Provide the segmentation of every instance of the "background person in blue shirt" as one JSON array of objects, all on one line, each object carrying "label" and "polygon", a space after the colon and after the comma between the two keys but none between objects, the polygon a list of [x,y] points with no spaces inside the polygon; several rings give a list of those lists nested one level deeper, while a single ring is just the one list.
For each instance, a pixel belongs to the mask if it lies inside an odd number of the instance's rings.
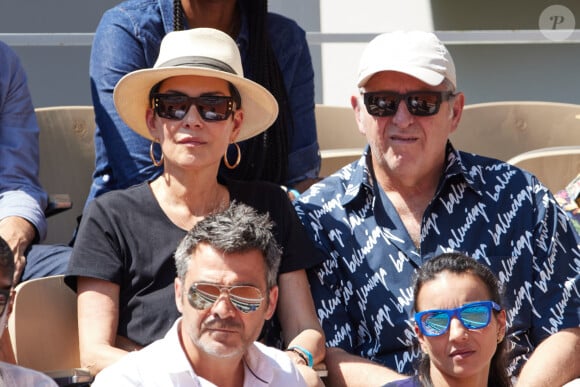
[{"label": "background person in blue shirt", "polygon": [[519,386],[560,385],[580,375],[578,352],[580,344],[579,240],[566,215],[545,186],[529,173],[497,160],[457,151],[448,140],[460,121],[465,96],[458,91],[454,63],[448,51],[433,33],[399,31],[380,35],[371,41],[363,53],[359,67],[358,86],[361,93],[350,98],[359,129],[365,135],[369,144],[361,159],[343,168],[305,192],[294,205],[299,216],[326,260],[308,274],[318,316],[324,329],[328,347],[326,360],[332,385],[380,385],[412,371],[412,364],[421,354],[408,349],[414,337],[413,325],[408,316],[412,305],[412,275],[424,262],[443,252],[459,251],[489,266],[506,288],[507,337],[512,347],[509,372],[519,376]]},{"label": "background person in blue shirt", "polygon": [[15,260],[15,283],[29,279],[65,273],[71,249],[66,246],[37,245],[47,235],[47,225],[44,213],[48,200],[48,196],[39,183],[39,131],[24,69],[16,53],[4,43],[0,41],[0,235],[11,247]]},{"label": "background person in blue shirt", "polygon": [[[38,177],[39,169],[39,145],[38,141],[39,131],[24,69],[16,53],[6,43],[0,42],[0,235],[10,247],[15,262],[14,283],[50,275],[64,274],[67,266],[71,250],[69,246],[41,245],[37,243],[45,238],[47,231],[47,225],[44,213],[48,200],[48,196],[40,185]],[[10,344],[9,336],[6,332],[2,339],[3,344],[0,349],[0,360],[11,362],[15,361]],[[5,327],[0,325],[0,330],[4,331]]]},{"label": "background person in blue shirt", "polygon": [[[245,76],[265,87],[275,96],[280,107],[279,117],[268,131],[252,139],[241,142],[241,162],[235,169],[219,168],[222,175],[240,180],[263,180],[285,185],[303,192],[317,177],[320,167],[314,112],[314,73],[304,31],[293,21],[277,14],[267,13],[267,2],[263,0],[226,0],[217,2],[200,0],[128,0],[109,10],[102,17],[93,42],[90,63],[91,86],[97,126],[95,137],[96,167],[88,200],[111,190],[125,188],[159,176],[162,169],[152,164],[149,156],[150,142],[134,133],[119,117],[114,107],[112,95],[114,87],[121,77],[134,70],[152,67],[158,55],[161,39],[170,31],[201,27],[215,28],[227,33],[236,41],[241,53]],[[230,146],[228,154],[231,165],[237,157],[235,146]],[[158,161],[161,156],[159,146],[154,146],[155,157]]]}]

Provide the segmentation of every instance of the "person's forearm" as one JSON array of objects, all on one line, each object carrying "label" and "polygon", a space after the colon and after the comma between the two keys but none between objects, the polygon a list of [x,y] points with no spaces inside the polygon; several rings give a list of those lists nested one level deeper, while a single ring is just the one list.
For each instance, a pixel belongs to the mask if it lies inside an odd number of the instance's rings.
[{"label": "person's forearm", "polygon": [[541,386],[561,386],[567,382],[580,377],[580,328],[569,328],[558,332],[544,340],[535,350],[524,366],[518,378],[517,386],[524,386],[528,387]]},{"label": "person's forearm", "polygon": [[313,302],[308,281],[304,269],[282,274],[279,278],[279,285],[280,291],[279,295],[277,312],[281,324],[285,342],[287,343],[288,347],[299,346],[305,349],[312,355],[314,364],[318,363],[324,359],[326,350],[324,333],[316,316]]},{"label": "person's forearm", "polygon": [[324,341],[324,335],[320,331],[313,329],[305,329],[298,335],[294,339],[289,342],[288,347],[289,348],[297,346],[301,347],[309,351],[313,358],[313,364],[317,364],[323,361],[325,357],[326,348]]},{"label": "person's forearm", "polygon": [[86,346],[90,348],[81,349],[80,357],[81,359],[81,367],[88,369],[92,375],[95,375],[106,367],[114,363],[127,354],[127,351],[114,347],[106,345],[94,345],[90,346]]},{"label": "person's forearm", "polygon": [[358,356],[350,354],[339,348],[327,348],[325,361],[328,372],[327,385],[340,387],[344,386],[353,387],[379,386],[398,379],[402,379],[406,377],[388,368],[376,363]]}]

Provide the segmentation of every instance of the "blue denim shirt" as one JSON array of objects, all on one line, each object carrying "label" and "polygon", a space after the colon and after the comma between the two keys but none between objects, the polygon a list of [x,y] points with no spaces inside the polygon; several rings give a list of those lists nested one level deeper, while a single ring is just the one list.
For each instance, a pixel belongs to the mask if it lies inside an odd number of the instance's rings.
[{"label": "blue denim shirt", "polygon": [[24,218],[36,228],[40,240],[44,239],[47,227],[44,213],[47,203],[47,195],[40,185],[38,177],[39,169],[39,130],[27,83],[26,75],[19,59],[14,51],[4,43],[0,41],[0,219],[12,216]]},{"label": "blue denim shirt", "polygon": [[[91,53],[90,64],[91,89],[97,124],[95,136],[96,165],[89,200],[107,191],[128,187],[160,175],[161,168],[154,167],[149,157],[150,142],[127,127],[116,112],[112,96],[115,85],[122,76],[134,70],[153,67],[159,52],[160,43],[165,34],[173,30],[173,0],[128,0],[105,12],[96,31]],[[271,43],[281,69],[291,105],[294,123],[294,133],[289,133],[288,186],[304,179],[317,177],[320,165],[314,113],[314,73],[304,31],[293,21],[282,16],[269,13],[267,19]],[[242,13],[242,24],[237,42],[240,49],[244,71],[251,78],[247,56],[248,38],[247,20]]]},{"label": "blue denim shirt", "polygon": [[422,263],[440,253],[456,251],[472,256],[492,268],[505,288],[508,336],[514,346],[510,372],[516,373],[523,361],[543,339],[561,329],[580,326],[580,242],[565,213],[557,204],[551,193],[532,175],[508,164],[492,159],[456,151],[448,143],[446,167],[435,195],[422,217],[420,248],[416,248],[394,206],[375,179],[371,165],[367,163],[368,147],[363,157],[310,188],[295,203],[296,210],[307,230],[326,260],[308,274],[317,314],[325,332],[328,346],[338,346],[351,353],[373,360],[401,373],[409,373],[420,351],[414,344],[413,322],[409,316],[413,304],[412,276]]}]

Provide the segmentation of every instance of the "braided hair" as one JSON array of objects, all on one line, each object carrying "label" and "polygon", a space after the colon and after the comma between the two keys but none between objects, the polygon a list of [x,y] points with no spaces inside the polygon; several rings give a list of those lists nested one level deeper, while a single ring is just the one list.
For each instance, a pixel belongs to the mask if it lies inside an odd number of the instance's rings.
[{"label": "braided hair", "polygon": [[[267,0],[238,0],[238,6],[248,18],[249,34],[248,56],[250,60],[249,67],[245,72],[246,77],[255,81],[270,91],[278,102],[279,112],[277,119],[267,130],[256,136],[245,141],[245,154],[240,163],[234,170],[220,169],[222,173],[227,173],[229,177],[241,180],[263,180],[285,185],[288,171],[289,135],[293,128],[293,122],[283,76],[269,40],[267,28]],[[184,30],[184,11],[180,0],[174,0],[174,30]]]}]

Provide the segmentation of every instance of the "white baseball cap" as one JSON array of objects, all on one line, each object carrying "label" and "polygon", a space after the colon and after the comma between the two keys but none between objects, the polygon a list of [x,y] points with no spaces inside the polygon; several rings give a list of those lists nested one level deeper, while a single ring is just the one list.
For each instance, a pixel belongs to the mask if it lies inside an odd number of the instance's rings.
[{"label": "white baseball cap", "polygon": [[394,71],[404,73],[420,80],[432,86],[440,85],[444,79],[448,79],[456,89],[456,76],[454,62],[449,52],[442,42],[433,33],[421,31],[394,31],[379,35],[369,42],[362,55],[359,66],[357,87],[363,87],[374,74],[384,71]]}]

